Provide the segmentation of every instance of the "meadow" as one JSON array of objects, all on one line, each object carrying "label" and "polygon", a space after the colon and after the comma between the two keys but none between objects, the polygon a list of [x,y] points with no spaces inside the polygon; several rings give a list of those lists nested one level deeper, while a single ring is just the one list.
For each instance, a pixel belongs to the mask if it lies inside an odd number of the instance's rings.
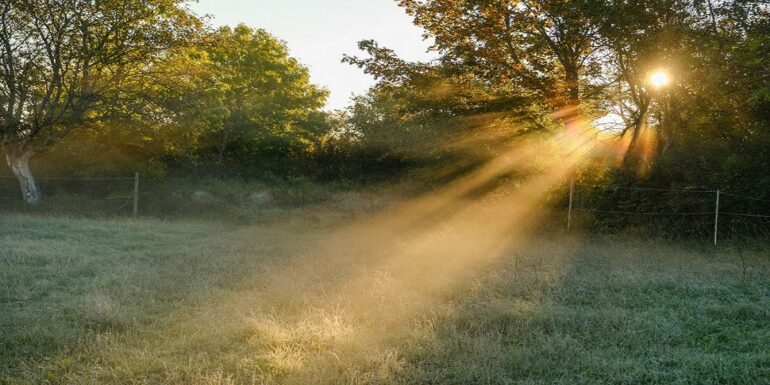
[{"label": "meadow", "polygon": [[0,7],[0,167],[0,384],[165,384],[176,385],[267,384],[770,384],[770,87],[770,8],[767,1],[540,1],[373,0],[361,1],[5,0]]},{"label": "meadow", "polygon": [[704,240],[676,241],[618,235],[566,234],[558,229],[519,231],[530,220],[525,211],[506,216],[491,204],[499,220],[491,222],[479,207],[455,208],[456,215],[427,215],[418,208],[450,209],[436,201],[407,203],[379,210],[355,208],[367,199],[351,196],[337,201],[282,210],[250,222],[182,219],[81,218],[32,214],[4,215],[0,226],[0,384],[597,384],[757,384],[770,382],[770,259],[762,242],[723,243],[716,248]]}]

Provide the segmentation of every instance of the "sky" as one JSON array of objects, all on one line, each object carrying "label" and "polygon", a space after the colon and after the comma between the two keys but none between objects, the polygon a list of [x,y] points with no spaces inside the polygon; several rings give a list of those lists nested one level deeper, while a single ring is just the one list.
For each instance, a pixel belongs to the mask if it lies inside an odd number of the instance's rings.
[{"label": "sky", "polygon": [[351,95],[364,93],[374,83],[374,79],[355,66],[340,62],[343,54],[360,55],[356,42],[367,39],[375,39],[382,46],[393,49],[401,58],[412,61],[430,60],[435,54],[426,52],[430,43],[422,39],[422,30],[411,23],[411,18],[392,0],[199,0],[190,4],[191,9],[201,15],[210,15],[213,26],[245,24],[252,27],[265,29],[286,42],[292,55],[309,68],[312,82],[331,91],[326,108],[331,110],[345,107],[349,102]]}]

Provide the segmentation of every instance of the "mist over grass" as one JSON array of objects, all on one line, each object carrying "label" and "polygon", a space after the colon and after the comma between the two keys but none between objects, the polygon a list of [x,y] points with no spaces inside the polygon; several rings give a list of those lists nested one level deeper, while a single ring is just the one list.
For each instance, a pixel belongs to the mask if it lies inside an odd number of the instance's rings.
[{"label": "mist over grass", "polygon": [[[192,13],[185,0],[57,1],[13,0],[0,7],[0,115],[5,163],[0,175],[0,384],[770,384],[770,262],[764,242],[770,233],[770,91],[769,87],[770,8],[755,1],[628,2],[543,0],[512,5],[510,1],[400,0],[399,5],[424,31],[438,57],[430,62],[408,62],[375,40],[363,40],[341,59],[375,78],[376,84],[340,111],[323,110],[328,91],[311,82],[311,70],[290,55],[289,43],[257,26],[212,27],[208,18]],[[336,21],[333,6],[317,18]]]},{"label": "mist over grass", "polygon": [[614,235],[562,235],[515,236],[502,250],[481,248],[489,240],[463,226],[479,227],[471,218],[412,224],[404,234],[390,226],[403,215],[370,215],[360,219],[333,214],[343,207],[354,209],[361,201],[349,200],[335,206],[305,206],[258,223],[228,223],[204,220],[121,220],[58,218],[22,215],[6,216],[0,224],[0,358],[0,383],[155,383],[178,384],[320,383],[381,384],[424,383],[462,384],[725,383],[757,384],[770,377],[770,309],[770,276],[766,248],[759,243],[725,244],[715,248],[699,242],[673,242]]}]

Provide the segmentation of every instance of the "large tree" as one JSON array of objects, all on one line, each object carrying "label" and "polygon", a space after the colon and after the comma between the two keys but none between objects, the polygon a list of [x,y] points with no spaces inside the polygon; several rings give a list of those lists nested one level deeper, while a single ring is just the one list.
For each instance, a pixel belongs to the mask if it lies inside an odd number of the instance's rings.
[{"label": "large tree", "polygon": [[216,148],[216,159],[221,165],[234,142],[239,142],[253,148],[275,140],[288,144],[295,143],[309,145],[320,135],[316,130],[323,125],[318,123],[322,120],[320,109],[324,106],[328,91],[311,83],[308,69],[291,57],[285,44],[264,30],[251,28],[242,24],[234,28],[224,27],[210,35],[201,55],[194,59],[207,74],[208,96],[223,108],[216,121],[212,121],[209,132]]},{"label": "large tree", "polygon": [[126,91],[135,88],[169,49],[192,35],[199,26],[199,20],[191,15],[179,0],[1,0],[0,5],[0,133],[6,160],[19,182],[24,200],[32,205],[40,200],[40,192],[30,169],[30,159],[54,144],[71,131],[99,120],[123,99],[134,97]]},{"label": "large tree", "polygon": [[547,99],[555,106],[562,107],[566,106],[577,107],[582,97],[590,93],[586,75],[596,69],[593,55],[598,47],[596,43],[596,28],[585,15],[583,1],[568,0],[524,1],[497,0],[491,1],[464,0],[399,0],[399,4],[414,18],[414,22],[425,29],[427,34],[435,39],[435,48],[445,54],[445,58],[458,61],[493,81],[508,81],[533,91],[540,97]]},{"label": "large tree", "polygon": [[[626,122],[622,134],[628,134],[630,148],[625,160],[633,160],[641,131],[654,128],[654,139],[657,143],[656,157],[665,154],[690,123],[706,120],[716,122],[718,113],[731,114],[733,121],[737,121],[742,110],[741,97],[733,92],[739,91],[733,85],[743,76],[731,70],[729,64],[734,56],[734,50],[746,43],[747,29],[763,16],[758,2],[744,1],[639,0],[619,2],[603,0],[594,2],[591,18],[599,29],[604,53],[608,59],[606,71],[614,80],[615,87],[608,88],[608,103],[614,106],[613,111]],[[669,72],[674,81],[662,89],[656,89],[649,84],[649,76],[656,68]],[[651,121],[654,127],[647,127]]]}]

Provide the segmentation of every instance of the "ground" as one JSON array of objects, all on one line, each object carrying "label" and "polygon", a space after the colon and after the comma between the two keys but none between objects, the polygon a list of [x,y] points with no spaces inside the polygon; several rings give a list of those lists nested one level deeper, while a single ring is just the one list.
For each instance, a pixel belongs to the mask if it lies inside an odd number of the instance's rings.
[{"label": "ground", "polygon": [[522,222],[507,226],[465,214],[454,217],[404,215],[441,202],[421,203],[363,217],[344,214],[344,210],[313,207],[290,210],[253,223],[108,219],[79,219],[19,215],[2,217],[0,228],[0,384],[48,383],[109,384],[119,383],[210,384],[274,383],[425,384],[754,384],[770,382],[770,259],[760,243],[710,245],[704,240],[678,242],[613,235],[566,234],[556,230],[517,231]]}]

